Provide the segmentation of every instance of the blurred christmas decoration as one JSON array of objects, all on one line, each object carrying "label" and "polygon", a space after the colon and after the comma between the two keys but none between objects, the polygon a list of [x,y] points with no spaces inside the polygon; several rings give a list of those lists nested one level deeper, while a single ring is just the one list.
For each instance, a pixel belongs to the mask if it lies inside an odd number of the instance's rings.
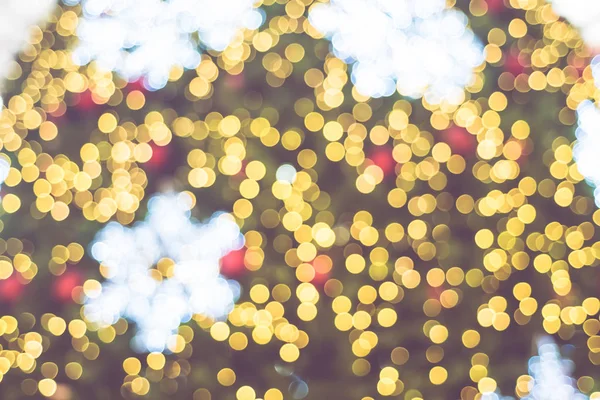
[{"label": "blurred christmas decoration", "polygon": [[600,208],[600,159],[598,155],[600,151],[600,112],[595,103],[588,101],[583,101],[578,108],[578,116],[577,143],[574,148],[574,156],[580,171],[585,177],[587,182],[595,188],[594,194],[596,199],[596,203]]},{"label": "blurred christmas decoration", "polygon": [[461,11],[446,9],[446,0],[404,0],[392,2],[386,1],[350,0],[332,0],[329,4],[312,6],[310,13],[310,22],[331,40],[334,53],[337,57],[349,63],[353,63],[352,80],[361,94],[374,97],[391,96],[397,89],[400,94],[414,98],[424,97],[430,104],[438,104],[444,101],[459,105],[464,98],[463,89],[473,83],[473,70],[481,64],[484,58],[482,45],[467,26],[468,19]]},{"label": "blurred christmas decoration", "polygon": [[586,400],[590,398],[580,392],[576,387],[576,380],[570,376],[574,368],[573,362],[562,358],[558,347],[551,338],[545,337],[538,340],[538,355],[531,358],[529,362],[529,372],[533,380],[527,384],[532,387],[529,390],[530,394],[523,398],[527,400]]},{"label": "blurred christmas decoration", "polygon": [[6,0],[0,6],[0,110],[4,104],[1,96],[2,82],[16,65],[14,61],[14,57],[24,46],[29,38],[30,30],[33,27],[39,22],[43,21],[56,2],[53,0],[34,0],[30,1],[12,0]]},{"label": "blurred christmas decoration", "polygon": [[[523,398],[529,395],[531,376],[525,376],[533,338],[549,334],[565,350],[575,366],[576,390],[594,400],[600,395],[596,366],[600,365],[598,267],[600,213],[578,164],[575,140],[576,109],[600,97],[593,78],[592,52],[575,29],[542,0],[399,2],[412,5],[409,24],[397,36],[449,20],[462,36],[447,35],[449,41],[466,39],[483,59],[468,69],[468,84],[452,81],[460,66],[444,74],[460,101],[435,101],[422,89],[423,71],[385,76],[386,90],[399,90],[396,79],[414,79],[420,91],[411,96],[367,97],[352,74],[362,61],[335,48],[354,49],[335,37],[361,31],[362,19],[331,32],[325,40],[312,12],[346,10],[346,3],[266,0],[246,9],[262,13],[264,24],[223,39],[223,51],[205,44],[200,32],[185,33],[199,55],[197,67],[170,67],[161,90],[148,85],[149,71],[138,81],[101,67],[98,59],[79,66],[72,53],[85,44],[77,30],[89,20],[118,18],[117,14],[86,14],[86,3],[58,6],[45,29],[33,29],[13,74],[5,82],[6,106],[0,116],[2,156],[10,166],[2,189],[0,228],[0,398],[97,398],[226,400],[325,398],[371,400],[386,396],[405,400]],[[175,257],[195,236],[168,231],[178,239],[157,242],[162,228],[192,226],[209,233],[208,248],[201,243],[192,250],[210,251],[211,280],[221,281],[227,299],[236,299],[237,287],[223,284],[233,278],[240,286],[239,300],[223,301],[223,297],[201,298],[227,315],[195,314]],[[221,245],[216,220],[244,234],[229,253],[216,250]],[[407,55],[399,64],[438,72],[439,55],[426,53],[418,63]],[[374,11],[390,26],[397,4],[348,2]],[[93,299],[122,290],[105,308]],[[205,225],[194,220],[227,209]],[[116,54],[130,57],[137,48],[118,47]],[[374,41],[371,45],[386,54],[388,41]],[[447,53],[454,63],[461,54]]]},{"label": "blurred christmas decoration", "polygon": [[593,0],[548,0],[552,5],[554,12],[563,17],[580,30],[581,37],[583,38],[587,45],[596,49],[600,49],[600,4]]},{"label": "blurred christmas decoration", "polygon": [[86,291],[88,299],[84,308],[85,317],[102,327],[114,324],[122,317],[136,323],[137,331],[132,346],[139,351],[163,351],[168,348],[172,350],[177,347],[177,330],[180,324],[187,322],[196,314],[218,319],[228,314],[239,295],[240,288],[236,282],[224,280],[219,273],[219,260],[229,252],[240,248],[244,243],[237,224],[224,214],[214,216],[208,224],[201,225],[189,219],[193,200],[185,193],[155,196],[149,200],[148,215],[145,221],[129,229],[113,222],[100,231],[92,247],[91,254],[100,263],[108,282]]},{"label": "blurred christmas decoration", "polygon": [[263,17],[253,6],[253,0],[228,0],[217,3],[205,0],[161,0],[143,1],[122,0],[118,1],[104,0],[62,0],[69,5],[82,4],[83,18],[80,22],[77,31],[80,43],[72,55],[78,65],[84,65],[95,59],[103,69],[115,71],[128,80],[133,81],[143,77],[146,88],[156,90],[165,86],[174,67],[189,69],[197,67],[200,62],[200,44],[191,36],[197,33],[202,44],[209,49],[223,51],[240,33],[241,29],[256,29],[261,25]]}]

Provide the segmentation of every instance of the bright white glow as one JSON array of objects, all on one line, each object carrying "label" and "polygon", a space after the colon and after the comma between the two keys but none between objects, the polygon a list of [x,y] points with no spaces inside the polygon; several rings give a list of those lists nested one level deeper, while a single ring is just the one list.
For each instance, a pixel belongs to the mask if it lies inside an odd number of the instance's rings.
[{"label": "bright white glow", "polygon": [[468,19],[464,13],[454,9],[446,9],[446,0],[332,0],[327,4],[318,4],[312,7],[309,16],[310,23],[331,40],[334,55],[348,63],[353,63],[352,80],[359,93],[373,97],[391,96],[396,89],[400,94],[414,98],[424,97],[429,103],[438,104],[442,102],[459,103],[464,97],[464,88],[473,82],[473,69],[484,61],[483,46],[467,26]]},{"label": "bright white glow", "polygon": [[[169,348],[180,324],[189,321],[193,314],[201,314],[216,319],[226,316],[232,308],[239,295],[240,290],[238,282],[225,280],[219,273],[219,260],[226,254],[243,246],[243,238],[235,221],[227,214],[216,214],[204,225],[191,218],[190,211],[191,200],[187,194],[160,194],[149,200],[147,219],[129,228],[112,221],[98,233],[91,248],[91,254],[103,266],[107,279],[98,293],[89,293],[84,308],[86,318],[102,327],[114,324],[121,316],[135,323],[138,328],[131,347],[139,351],[163,351]],[[156,264],[163,258],[170,258],[175,263],[165,279],[157,280]]]},{"label": "bright white glow", "polygon": [[297,172],[295,168],[292,165],[288,164],[283,164],[277,169],[276,174],[276,179],[280,181],[284,181],[289,183],[293,183],[295,181]]},{"label": "bright white glow", "polygon": [[600,2],[596,0],[548,0],[552,5],[553,10],[559,15],[567,19],[573,25],[578,28],[583,39],[589,46],[596,47],[600,46]]},{"label": "bright white glow", "polygon": [[586,100],[580,104],[577,111],[578,115],[578,127],[576,131],[577,141],[574,147],[573,154],[580,172],[585,178],[587,183],[591,186],[595,188],[594,194],[596,205],[600,208],[600,157],[598,156],[600,153],[600,111],[596,105],[590,101]]},{"label": "bright white glow", "polygon": [[[45,18],[55,4],[55,0],[4,0],[0,2],[0,83],[10,72],[14,65],[13,59],[24,45],[29,37],[31,27]],[[2,106],[2,101],[0,97],[0,110]]]},{"label": "bright white glow", "polygon": [[579,392],[576,388],[576,381],[570,375],[574,369],[574,365],[572,361],[562,358],[558,347],[550,337],[544,337],[538,341],[538,356],[532,357],[529,361],[529,373],[533,378],[532,386],[530,390],[530,395],[524,398],[524,400],[588,400],[587,396]]},{"label": "bright white glow", "polygon": [[82,4],[83,16],[80,20],[77,32],[80,42],[73,55],[75,62],[81,66],[95,59],[102,68],[115,71],[130,81],[143,77],[145,86],[152,91],[166,86],[171,69],[176,66],[191,69],[199,65],[201,50],[191,35],[197,32],[203,46],[209,49],[222,51],[233,41],[241,29],[257,29],[263,21],[263,15],[253,5],[255,0],[167,0],[63,0],[67,5]]},{"label": "bright white glow", "polygon": [[5,159],[4,158],[0,158],[0,188],[8,176],[9,172],[10,166],[9,162]]}]

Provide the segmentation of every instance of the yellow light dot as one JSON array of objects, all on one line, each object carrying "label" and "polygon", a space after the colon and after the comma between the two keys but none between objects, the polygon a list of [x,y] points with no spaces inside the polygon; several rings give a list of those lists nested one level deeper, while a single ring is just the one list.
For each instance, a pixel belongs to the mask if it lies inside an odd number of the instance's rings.
[{"label": "yellow light dot", "polygon": [[154,352],[147,355],[147,362],[149,367],[155,370],[159,370],[163,368],[165,365],[166,360],[165,356],[161,353]]},{"label": "yellow light dot", "polygon": [[45,121],[40,125],[39,130],[40,138],[46,141],[48,141],[52,140],[56,138],[58,133],[58,129],[55,124],[49,121]]},{"label": "yellow light dot", "polygon": [[123,361],[123,369],[127,374],[132,375],[136,375],[140,372],[141,368],[141,363],[137,358],[133,357],[130,357]]},{"label": "yellow light dot", "polygon": [[282,400],[284,399],[283,395],[281,391],[275,388],[274,388],[267,390],[267,391],[264,396],[264,400]]},{"label": "yellow light dot", "polygon": [[299,357],[300,354],[297,346],[291,343],[287,343],[282,346],[280,350],[280,356],[283,361],[290,362],[290,363],[296,361]]},{"label": "yellow light dot", "polygon": [[509,34],[515,38],[520,38],[526,35],[527,33],[527,25],[523,20],[516,18],[509,23],[509,25],[508,30]]},{"label": "yellow light dot", "polygon": [[445,326],[441,325],[437,325],[433,327],[432,327],[429,333],[429,336],[433,343],[439,344],[445,342],[448,337],[448,330]]},{"label": "yellow light dot", "polygon": [[230,386],[234,384],[236,380],[236,375],[235,373],[232,369],[228,368],[224,368],[218,372],[217,377],[218,382],[223,386]]},{"label": "yellow light dot", "polygon": [[230,329],[228,325],[224,322],[219,321],[214,324],[210,329],[210,333],[213,338],[218,341],[224,341],[228,338],[230,333]]},{"label": "yellow light dot", "polygon": [[478,247],[485,249],[489,248],[493,244],[494,238],[494,236],[492,232],[488,229],[483,229],[479,231],[478,231],[475,236],[475,241]]},{"label": "yellow light dot", "polygon": [[487,377],[485,377],[478,381],[478,388],[481,393],[492,393],[496,390],[497,384],[495,380],[491,378]]},{"label": "yellow light dot", "polygon": [[68,216],[70,211],[68,205],[63,202],[59,201],[55,202],[51,212],[52,217],[57,221],[61,221],[65,220]]},{"label": "yellow light dot", "polygon": [[256,394],[253,388],[249,386],[242,386],[237,390],[236,395],[236,399],[239,400],[255,400],[256,398]]},{"label": "yellow light dot", "polygon": [[54,395],[57,389],[57,385],[55,381],[52,379],[42,379],[38,384],[38,388],[41,394],[46,397],[49,397]]},{"label": "yellow light dot", "polygon": [[305,122],[305,125],[309,131],[315,132],[320,130],[324,125],[324,119],[322,115],[316,112],[310,112],[310,113],[306,115],[304,122]]},{"label": "yellow light dot", "polygon": [[233,115],[224,117],[219,124],[219,131],[223,136],[228,137],[233,136],[238,133],[241,127],[241,123],[239,119]]},{"label": "yellow light dot", "polygon": [[2,205],[5,211],[10,214],[10,213],[14,213],[19,210],[19,209],[21,205],[21,200],[15,195],[11,193],[9,193],[2,198]]},{"label": "yellow light dot", "polygon": [[127,106],[132,110],[138,110],[142,108],[144,106],[145,102],[145,98],[144,94],[140,91],[136,90],[134,90],[127,95],[126,102]]},{"label": "yellow light dot", "polygon": [[436,385],[440,385],[444,383],[447,379],[448,375],[448,373],[446,369],[440,366],[435,366],[430,370],[429,377],[432,384]]},{"label": "yellow light dot", "polygon": [[468,330],[463,333],[462,338],[463,343],[465,347],[469,348],[473,348],[477,346],[479,344],[480,340],[480,335],[477,331],[473,330]]},{"label": "yellow light dot", "polygon": [[117,120],[115,116],[113,114],[109,113],[105,113],[99,118],[98,123],[98,127],[102,133],[109,133],[115,130],[117,126]]}]

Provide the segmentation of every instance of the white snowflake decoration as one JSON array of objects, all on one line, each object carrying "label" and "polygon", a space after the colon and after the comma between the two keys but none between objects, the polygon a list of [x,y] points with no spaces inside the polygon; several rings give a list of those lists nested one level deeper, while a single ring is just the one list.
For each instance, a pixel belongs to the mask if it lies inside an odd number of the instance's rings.
[{"label": "white snowflake decoration", "polygon": [[[215,214],[208,223],[202,224],[190,218],[190,196],[183,193],[156,195],[149,200],[147,219],[129,228],[114,222],[110,223],[98,233],[91,249],[92,256],[106,268],[107,278],[100,291],[89,294],[84,307],[84,313],[87,319],[101,326],[110,326],[123,317],[136,324],[137,330],[131,346],[138,351],[162,351],[171,348],[179,325],[186,322],[195,314],[200,314],[216,319],[226,316],[232,309],[235,301],[239,295],[239,285],[234,281],[228,281],[220,275],[219,258],[243,246],[243,238],[235,221],[227,214]],[[151,269],[163,258],[170,258],[174,263],[172,275],[159,281],[152,276]]]},{"label": "white snowflake decoration", "polygon": [[224,51],[241,29],[257,29],[263,21],[262,13],[254,7],[255,0],[224,0],[218,1],[202,0],[62,0],[69,5],[81,3],[84,17],[80,20],[77,32],[80,42],[73,55],[75,62],[79,65],[84,65],[93,60],[97,61],[102,68],[115,71],[130,81],[144,77],[144,84],[148,89],[155,90],[166,86],[172,67],[179,66],[189,70],[199,65],[201,50],[191,35],[197,32],[203,45],[210,50]]},{"label": "white snowflake decoration", "polygon": [[525,397],[524,400],[588,400],[587,396],[579,392],[576,388],[576,383],[574,379],[569,376],[574,368],[573,362],[562,358],[558,347],[550,337],[544,337],[538,341],[538,355],[531,358],[529,362],[529,373],[533,378],[532,385],[529,396]]},{"label": "white snowflake decoration", "polygon": [[600,46],[600,2],[596,0],[548,0],[552,5],[553,10],[559,15],[567,19],[573,25],[578,28],[583,39],[589,46],[594,47]]},{"label": "white snowflake decoration", "polygon": [[10,165],[8,161],[4,158],[0,158],[0,188],[8,176],[10,168]]},{"label": "white snowflake decoration", "polygon": [[[30,28],[37,23],[43,20],[45,16],[49,13],[55,3],[55,0],[4,0],[0,2],[0,83],[9,73],[14,64],[13,60],[15,56],[23,47],[30,35]],[[2,97],[0,97],[0,112],[3,104]]]},{"label": "white snowflake decoration", "polygon": [[585,178],[588,184],[595,188],[594,195],[596,201],[596,205],[600,207],[600,157],[598,156],[600,153],[600,111],[594,102],[587,100],[580,104],[577,110],[578,116],[578,127],[576,131],[577,141],[574,147],[574,157],[580,172]]},{"label": "white snowflake decoration", "polygon": [[446,0],[332,0],[327,4],[317,4],[310,9],[309,20],[313,26],[331,40],[335,56],[349,63],[354,63],[352,71],[352,81],[361,94],[373,97],[391,96],[396,89],[402,95],[414,98],[424,97],[429,103],[438,104],[443,102],[460,103],[464,97],[464,88],[473,82],[473,70],[484,61],[483,46],[467,26],[468,19],[464,13],[454,9],[446,9]]}]

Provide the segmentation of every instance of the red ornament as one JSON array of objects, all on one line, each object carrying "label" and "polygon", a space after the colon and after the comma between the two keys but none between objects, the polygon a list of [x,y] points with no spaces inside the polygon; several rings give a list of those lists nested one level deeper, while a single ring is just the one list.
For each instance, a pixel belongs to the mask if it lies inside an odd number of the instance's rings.
[{"label": "red ornament", "polygon": [[496,14],[506,9],[506,7],[503,0],[486,0],[488,8],[488,11],[492,13],[492,14]]},{"label": "red ornament", "polygon": [[147,89],[144,85],[143,80],[144,79],[140,78],[136,80],[128,83],[126,87],[128,92],[131,92],[137,90],[137,91],[141,91],[142,93],[147,91]]},{"label": "red ornament", "polygon": [[525,69],[524,60],[520,59],[518,55],[511,51],[506,57],[504,64],[504,68],[505,72],[508,72],[515,76],[515,77],[523,73],[524,73]]},{"label": "red ornament", "polygon": [[221,258],[220,262],[221,266],[220,271],[222,275],[228,278],[235,278],[241,276],[245,270],[244,257],[245,259],[246,248],[242,248],[242,249],[229,252],[229,253]]},{"label": "red ornament", "polygon": [[392,151],[388,146],[386,146],[375,149],[370,156],[371,161],[380,168],[383,172],[385,176],[390,175],[388,174],[393,173],[397,163],[393,158]]},{"label": "red ornament", "polygon": [[241,166],[240,170],[235,176],[241,180],[245,179],[247,176],[245,171],[249,161],[245,159],[241,161],[242,166]]},{"label": "red ornament", "polygon": [[146,164],[151,168],[157,169],[163,167],[169,158],[170,150],[169,146],[159,146],[152,142],[150,144],[152,151],[152,155],[150,159]]},{"label": "red ornament", "polygon": [[19,280],[16,274],[14,274],[8,278],[4,280],[0,281],[0,299],[4,301],[11,302],[18,300],[21,296],[24,290],[24,286]]},{"label": "red ornament", "polygon": [[[48,112],[49,116],[50,116],[57,120],[61,118],[66,113],[67,109],[67,108],[64,102],[62,102],[53,110]],[[48,118],[49,121],[53,120],[50,118]]]},{"label": "red ornament", "polygon": [[434,299],[439,300],[441,295],[443,291],[443,289],[440,285],[440,287],[431,287],[431,286],[426,289],[426,292],[429,299]]},{"label": "red ornament", "polygon": [[53,296],[58,300],[64,303],[72,301],[72,293],[74,288],[82,284],[82,279],[81,274],[77,271],[72,270],[66,272],[62,275],[57,278],[53,283],[52,290]]},{"label": "red ornament", "polygon": [[312,284],[318,287],[323,287],[330,277],[330,273],[329,272],[323,273],[320,272],[315,270],[315,275],[311,281]]},{"label": "red ornament", "polygon": [[468,155],[472,154],[475,150],[476,146],[476,140],[475,136],[471,134],[464,128],[453,125],[442,132],[442,140],[446,142],[450,147],[453,153],[463,155]]},{"label": "red ornament", "polygon": [[226,75],[225,80],[225,84],[228,88],[232,89],[237,90],[244,88],[246,83],[245,81],[245,77],[243,71],[242,72],[236,75],[229,75],[231,74]]},{"label": "red ornament", "polygon": [[77,96],[76,105],[77,108],[84,111],[88,111],[93,109],[98,106],[94,101],[93,98],[92,93],[90,90],[86,90]]},{"label": "red ornament", "polygon": [[319,255],[313,260],[311,264],[316,274],[310,282],[319,287],[323,287],[325,283],[329,280],[331,274],[331,270],[333,265],[330,257],[326,255]]}]

